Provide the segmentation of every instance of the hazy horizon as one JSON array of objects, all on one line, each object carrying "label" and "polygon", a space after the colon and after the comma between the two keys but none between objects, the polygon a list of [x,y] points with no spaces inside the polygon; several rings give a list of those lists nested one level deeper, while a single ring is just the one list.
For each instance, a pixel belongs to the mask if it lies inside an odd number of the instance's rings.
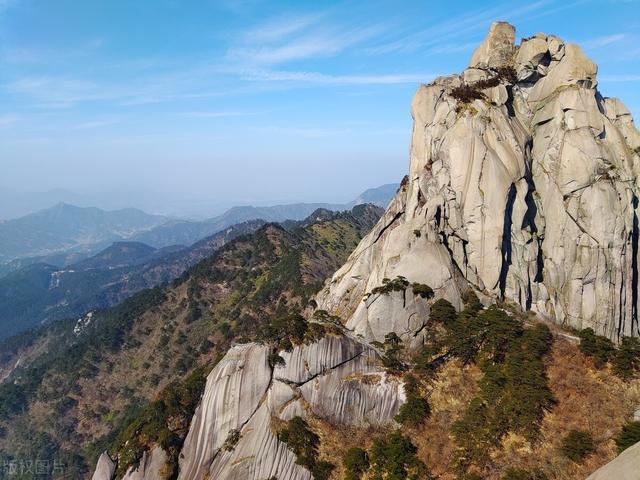
[{"label": "hazy horizon", "polygon": [[158,203],[158,192],[140,190],[104,191],[100,192],[84,191],[74,191],[63,189],[53,189],[46,191],[26,191],[0,186],[0,221],[15,219],[63,203],[81,207],[95,207],[105,210],[117,210],[127,208],[136,208],[151,214],[157,214],[172,217],[196,220],[214,216],[222,213],[230,208],[240,206],[270,206],[307,203],[344,204],[352,201],[364,191],[390,184],[399,183],[399,180],[358,190],[350,189],[332,197],[303,199],[286,199],[251,197],[228,199],[214,197],[210,198],[183,195],[167,196],[166,192],[161,194],[164,200]]},{"label": "hazy horizon", "polygon": [[638,2],[633,0],[575,1],[540,0],[522,5],[477,1],[417,3],[345,1],[328,5],[247,1],[130,3],[125,1],[39,2],[32,0],[0,0],[0,183],[4,200],[18,209],[26,197],[18,192],[65,190],[116,205],[137,207],[155,212],[203,215],[232,205],[346,201],[367,188],[399,181],[406,171],[411,124],[410,103],[417,86],[437,76],[461,71],[495,19],[508,20],[516,26],[518,39],[543,31],[580,44],[599,67],[599,82],[602,95],[620,97],[633,113],[640,113],[640,63]]}]

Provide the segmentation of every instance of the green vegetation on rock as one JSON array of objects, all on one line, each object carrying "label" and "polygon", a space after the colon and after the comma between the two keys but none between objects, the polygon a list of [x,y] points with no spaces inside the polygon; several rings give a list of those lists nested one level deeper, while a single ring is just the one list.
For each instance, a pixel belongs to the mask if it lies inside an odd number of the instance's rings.
[{"label": "green vegetation on rock", "polygon": [[575,462],[579,462],[587,456],[595,451],[595,445],[592,436],[589,432],[581,430],[572,430],[562,439],[561,450],[566,457]]}]

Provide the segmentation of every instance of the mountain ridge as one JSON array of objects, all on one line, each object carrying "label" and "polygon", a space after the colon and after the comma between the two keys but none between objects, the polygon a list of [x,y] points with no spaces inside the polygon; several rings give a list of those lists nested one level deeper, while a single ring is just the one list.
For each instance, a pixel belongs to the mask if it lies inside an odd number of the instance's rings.
[{"label": "mountain ridge", "polygon": [[[235,224],[257,219],[276,222],[288,220],[302,220],[318,208],[326,208],[333,211],[349,210],[359,203],[373,203],[384,208],[395,191],[393,183],[365,191],[357,198],[370,198],[365,202],[352,201],[345,204],[313,203],[284,204],[264,207],[244,206],[233,207],[219,215],[200,221],[193,221],[148,214],[134,208],[107,211],[94,207],[77,207],[62,201],[49,208],[16,219],[0,222],[0,276],[30,263],[41,261],[54,261],[57,267],[66,267],[69,263],[65,256],[74,262],[97,253],[115,241],[138,241],[156,248],[162,248],[177,245],[190,245]],[[95,218],[123,218],[120,225],[115,220],[113,226],[95,222]],[[134,218],[139,219],[138,229],[131,224]]]}]

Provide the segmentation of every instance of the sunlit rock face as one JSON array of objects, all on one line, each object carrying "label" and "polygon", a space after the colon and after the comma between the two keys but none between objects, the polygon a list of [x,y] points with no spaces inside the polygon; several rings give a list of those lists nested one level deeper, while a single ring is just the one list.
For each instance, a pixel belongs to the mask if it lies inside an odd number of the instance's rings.
[{"label": "sunlit rock face", "polygon": [[[288,421],[295,416],[313,415],[331,422],[361,426],[390,424],[405,399],[403,385],[396,379],[389,378],[381,368],[377,353],[370,347],[344,335],[329,334],[316,342],[299,345],[289,352],[278,352],[287,364],[273,368],[267,362],[269,350],[267,346],[255,344],[238,345],[232,348],[208,377],[202,401],[195,414],[180,457],[180,479],[235,478],[261,480],[273,477],[306,480],[312,479],[310,472],[296,463],[296,457],[276,436],[272,427],[274,420]],[[237,431],[237,443],[229,444],[230,433]]]},{"label": "sunlit rock face", "polygon": [[139,465],[135,468],[132,467],[128,469],[122,480],[154,480],[166,477],[166,466],[168,459],[166,452],[161,447],[156,447],[150,452],[144,452]]},{"label": "sunlit rock face", "polygon": [[640,443],[637,443],[623,451],[620,455],[610,462],[597,470],[585,480],[634,480],[638,478],[638,472],[640,472]]},{"label": "sunlit rock face", "polygon": [[[409,175],[386,214],[319,296],[319,306],[347,319],[347,325],[367,338],[379,339],[389,330],[399,331],[396,319],[379,328],[370,309],[380,305],[362,305],[362,295],[398,275],[431,285],[437,293],[458,305],[460,292],[469,286],[492,297],[511,301],[563,325],[594,330],[615,339],[623,335],[638,335],[638,181],[640,137],[627,108],[617,99],[603,98],[597,89],[597,68],[576,45],[567,44],[555,36],[540,34],[514,45],[515,28],[503,22],[494,24],[488,36],[474,54],[469,66],[462,74],[440,78],[418,89],[412,103],[413,126]],[[461,102],[458,91],[464,85],[472,87],[484,80],[479,97]],[[388,302],[387,318],[399,319],[404,315]],[[404,317],[409,317],[416,306],[405,306]]]}]

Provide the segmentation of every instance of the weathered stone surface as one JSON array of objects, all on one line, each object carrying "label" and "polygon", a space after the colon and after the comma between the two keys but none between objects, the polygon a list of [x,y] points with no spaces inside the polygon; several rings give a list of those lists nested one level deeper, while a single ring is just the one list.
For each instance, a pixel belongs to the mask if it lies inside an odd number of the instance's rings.
[{"label": "weathered stone surface", "polygon": [[379,426],[391,423],[405,399],[404,390],[401,382],[386,375],[370,355],[364,354],[303,385],[300,389],[313,414],[334,424],[365,426]]},{"label": "weathered stone surface", "polygon": [[637,443],[624,451],[616,458],[596,471],[587,478],[587,480],[638,480],[640,477],[640,443]]},{"label": "weathered stone surface", "polygon": [[252,418],[266,394],[271,381],[272,372],[267,362],[269,347],[253,344],[233,346],[208,376],[204,394],[201,403],[197,409],[193,419],[181,453],[179,478],[187,480],[202,479],[232,430],[240,429]]},{"label": "weathered stone surface", "polygon": [[308,345],[304,344],[297,346],[290,352],[280,352],[280,356],[286,361],[285,366],[275,368],[274,378],[301,384],[322,373],[361,354],[366,349],[363,345],[345,336],[328,335],[316,342]]},{"label": "weathered stone surface", "polygon": [[166,474],[167,456],[165,451],[161,447],[156,447],[150,452],[144,452],[140,463],[136,469],[130,467],[121,480],[156,480],[164,478]]},{"label": "weathered stone surface", "polygon": [[98,460],[96,468],[92,477],[92,480],[112,480],[116,469],[116,465],[107,452],[103,452],[100,456]]},{"label": "weathered stone surface", "polygon": [[[290,352],[279,352],[287,364],[272,371],[267,363],[268,347],[255,344],[239,345],[232,348],[208,377],[202,401],[195,414],[181,455],[179,479],[199,480],[207,478],[264,480],[275,476],[279,478],[309,480],[311,473],[295,463],[296,457],[274,434],[271,427],[272,417],[287,420],[312,413],[328,420],[357,425],[381,425],[392,421],[404,399],[404,391],[401,383],[388,378],[381,371],[377,353],[370,347],[353,338],[331,334],[314,343],[298,345]],[[240,438],[236,445],[229,448],[225,444],[231,430],[239,430]]]},{"label": "weathered stone surface", "polygon": [[489,34],[482,44],[477,48],[473,55],[469,65],[471,67],[494,67],[506,64],[510,59],[514,52],[515,28],[511,25],[505,22],[496,22],[491,25]]},{"label": "weathered stone surface", "polygon": [[[603,99],[596,88],[596,67],[577,46],[541,33],[524,40],[513,57],[508,56],[511,35],[507,26],[494,25],[487,39],[475,53],[468,69],[460,76],[443,77],[419,88],[411,105],[414,123],[408,180],[397,195],[386,214],[318,296],[318,305],[345,318],[347,326],[366,339],[380,339],[387,331],[416,331],[424,321],[402,322],[414,312],[391,299],[380,304],[380,315],[361,303],[364,294],[380,284],[382,278],[400,276],[432,286],[437,294],[459,305],[459,293],[469,285],[490,296],[511,301],[562,324],[578,328],[592,327],[599,333],[615,339],[623,335],[638,335],[638,210],[640,158],[640,136],[627,109],[617,99]],[[496,87],[482,91],[485,98],[463,105],[451,95],[454,86],[494,77],[502,58],[516,70],[518,81],[505,90],[509,98],[494,95]],[[428,314],[428,305],[415,316]]]},{"label": "weathered stone surface", "polygon": [[372,295],[360,304],[347,324],[348,328],[352,330],[354,334],[369,342],[374,341],[383,342],[386,334],[393,331],[409,344],[413,343],[416,333],[420,331],[428,319],[429,307],[428,302],[420,297],[413,294],[410,286],[405,292],[396,291],[385,294],[376,294]]}]

